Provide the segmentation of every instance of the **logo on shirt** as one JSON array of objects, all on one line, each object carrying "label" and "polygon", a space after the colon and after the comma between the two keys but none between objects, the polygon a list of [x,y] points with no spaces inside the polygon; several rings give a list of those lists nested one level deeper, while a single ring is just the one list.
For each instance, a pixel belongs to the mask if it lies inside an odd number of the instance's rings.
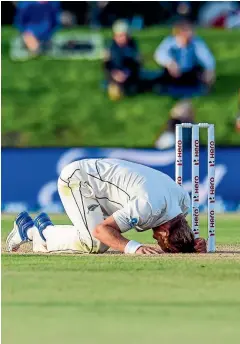
[{"label": "logo on shirt", "polygon": [[137,218],[131,218],[126,220],[128,221],[128,222],[131,228],[133,228],[138,222]]},{"label": "logo on shirt", "polygon": [[94,211],[99,205],[95,204],[91,204],[93,205],[88,206],[88,214],[90,211]]}]

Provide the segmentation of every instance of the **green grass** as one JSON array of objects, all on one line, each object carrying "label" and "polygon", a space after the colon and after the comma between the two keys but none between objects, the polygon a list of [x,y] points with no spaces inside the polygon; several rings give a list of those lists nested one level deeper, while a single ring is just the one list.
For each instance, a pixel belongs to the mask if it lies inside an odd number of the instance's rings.
[{"label": "green grass", "polygon": [[[52,256],[3,254],[2,259],[2,344],[35,344],[50,343],[54,344],[79,343],[87,344],[104,343],[145,343],[158,342],[166,344],[177,343],[238,343],[240,334],[239,322],[240,312],[240,256],[212,255],[197,256],[193,255],[180,256],[138,257],[104,255],[92,256]],[[217,242],[223,244],[240,244],[239,227],[239,217],[235,215],[221,215],[217,221]],[[4,217],[2,223],[2,240],[4,240],[12,225],[13,217]],[[133,232],[131,237],[144,242],[153,242],[149,231],[141,234]],[[53,217],[55,223],[67,223],[66,217]],[[205,221],[201,222],[205,227]]]},{"label": "green grass", "polygon": [[[110,102],[100,88],[102,77],[101,62],[75,61],[53,61],[41,58],[26,62],[11,62],[8,56],[9,39],[17,34],[15,30],[8,28],[2,28],[2,122],[3,144],[10,146],[79,146],[83,145],[98,146],[152,146],[160,129],[167,120],[169,111],[175,101],[167,97],[160,97],[150,94],[142,95],[117,102]],[[239,88],[240,70],[239,57],[240,53],[239,38],[239,31],[212,30],[200,30],[200,34],[209,45],[217,59],[217,81],[215,91],[209,96],[194,99],[194,104],[197,110],[196,120],[200,122],[211,122],[216,124],[216,143],[230,145],[240,144],[240,136],[235,132],[233,127],[237,109],[237,92]],[[137,33],[136,37],[139,41],[145,64],[149,68],[158,68],[152,58],[154,50],[165,35],[169,33],[169,29],[153,28]],[[104,32],[105,37],[109,37],[109,32]]]}]

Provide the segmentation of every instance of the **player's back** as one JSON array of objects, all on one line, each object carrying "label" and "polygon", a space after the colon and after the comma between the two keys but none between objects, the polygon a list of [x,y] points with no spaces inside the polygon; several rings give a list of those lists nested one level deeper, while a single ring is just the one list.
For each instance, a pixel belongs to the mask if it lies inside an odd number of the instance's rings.
[{"label": "player's back", "polygon": [[147,200],[155,207],[157,207],[170,198],[170,195],[174,194],[176,198],[181,198],[185,195],[185,191],[168,176],[161,172],[143,165],[119,159],[87,159],[79,161],[83,169],[86,175],[85,175],[95,194],[99,197],[107,197],[112,200],[124,204],[134,198],[139,197],[145,198]]}]

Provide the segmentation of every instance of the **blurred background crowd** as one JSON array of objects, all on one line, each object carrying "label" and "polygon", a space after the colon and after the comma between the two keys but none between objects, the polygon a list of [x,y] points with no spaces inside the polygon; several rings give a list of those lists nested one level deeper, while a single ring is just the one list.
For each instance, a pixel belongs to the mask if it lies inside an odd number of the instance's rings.
[{"label": "blurred background crowd", "polygon": [[[6,1],[1,3],[2,9],[2,135],[3,155],[6,167],[3,173],[3,199],[5,211],[13,210],[34,209],[46,206],[59,207],[56,197],[56,178],[64,164],[82,157],[113,156],[136,161],[158,168],[173,176],[175,125],[182,122],[206,122],[215,124],[218,162],[217,171],[218,182],[227,180],[219,186],[219,208],[236,209],[240,206],[238,189],[232,185],[237,176],[231,166],[239,155],[240,135],[240,1],[234,1],[108,1],[24,1],[16,2]],[[190,149],[192,133],[187,129],[184,133],[184,145]],[[23,192],[19,186],[29,182],[33,177],[32,186]],[[17,179],[14,166],[21,161],[21,170]],[[31,174],[31,166],[40,166],[38,172]],[[206,144],[207,136],[201,132],[201,143]],[[206,174],[205,165],[201,164],[202,179]],[[191,170],[187,163],[187,179]],[[16,188],[8,184],[14,180]],[[15,205],[20,203],[20,208]]]},{"label": "blurred background crowd", "polygon": [[[123,4],[121,1],[61,1],[60,7],[57,1],[52,6],[59,12],[61,7],[61,14],[64,24],[68,25],[73,24],[90,26],[92,28],[111,27],[117,19],[124,18],[131,21],[132,25],[138,28],[154,25],[171,25],[177,19],[183,18],[188,19],[202,26],[209,27],[224,27],[228,28],[237,27],[239,24],[238,10],[239,12],[239,1],[149,1],[128,1]],[[20,2],[15,2],[5,1],[2,5],[3,14],[2,21],[3,25],[9,25],[13,23],[13,19]],[[23,6],[29,6],[35,3],[41,3],[46,5],[47,1],[21,1]]]},{"label": "blurred background crowd", "polygon": [[[6,27],[13,26],[14,30],[6,36],[10,48],[9,53],[11,60],[17,63],[43,57],[59,60],[69,60],[69,64],[62,66],[56,63],[55,67],[64,68],[66,74],[74,68],[78,71],[86,60],[96,60],[96,67],[102,70],[101,80],[96,76],[96,83],[100,88],[91,92],[103,92],[112,101],[119,101],[126,97],[147,93],[159,98],[158,112],[162,118],[160,130],[155,130],[155,139],[147,141],[146,147],[153,145],[162,149],[174,146],[174,125],[183,121],[192,122],[196,119],[197,107],[193,105],[192,99],[198,99],[216,91],[215,83],[218,76],[216,70],[216,61],[227,53],[222,43],[223,37],[220,32],[224,30],[237,30],[240,26],[240,2],[183,1],[167,2],[160,1],[144,2],[81,1],[77,2],[65,1],[32,1],[10,2],[2,2],[2,24]],[[22,135],[14,128],[6,128],[3,122],[3,144],[7,146],[12,144],[31,145],[34,140],[26,139],[29,134]],[[236,131],[240,130],[239,117],[236,109],[235,114],[229,116],[226,124],[235,127]],[[25,69],[24,77],[29,81],[28,74],[40,82],[35,70],[21,67]],[[58,131],[58,123],[53,124],[57,132],[68,131],[71,119],[70,115],[67,127]],[[90,140],[74,141],[78,144],[96,144]],[[234,78],[231,87],[236,94],[238,90]],[[168,96],[172,101],[170,106],[162,106],[166,100]],[[126,118],[131,116],[131,109],[124,108]],[[87,85],[83,74],[77,83]],[[84,106],[77,116],[86,117]],[[219,34],[211,36],[211,28],[217,29]],[[72,82],[67,84],[74,91],[76,84]],[[185,143],[190,143],[190,134],[187,133]],[[92,66],[86,62],[86,74]],[[200,28],[205,28],[202,34],[197,32]],[[72,64],[72,60],[78,60],[80,64]],[[132,103],[139,102],[138,98],[133,98]],[[151,69],[148,65],[149,55],[151,60]],[[63,96],[68,99],[68,89]],[[125,145],[125,139],[117,144]],[[140,32],[149,33],[147,38]],[[160,116],[156,112],[150,116]],[[72,143],[64,141],[64,146]],[[48,92],[54,92],[51,86]],[[44,62],[38,62],[42,67]],[[14,113],[19,110],[14,107]],[[79,30],[78,25],[84,27]],[[217,42],[217,49],[213,49]],[[64,83],[64,74],[61,78]],[[235,36],[229,36],[233,40]],[[225,75],[221,79],[229,77]],[[200,115],[198,121],[202,120]]]}]

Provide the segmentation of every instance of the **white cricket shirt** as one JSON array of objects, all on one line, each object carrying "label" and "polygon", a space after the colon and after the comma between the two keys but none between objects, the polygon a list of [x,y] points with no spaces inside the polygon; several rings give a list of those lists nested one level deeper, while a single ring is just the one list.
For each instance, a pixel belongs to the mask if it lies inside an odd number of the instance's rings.
[{"label": "white cricket shirt", "polygon": [[105,216],[113,216],[121,231],[124,232],[134,227],[140,231],[153,228],[172,219],[181,213],[187,214],[190,204],[190,198],[187,192],[166,174],[143,165],[118,159],[85,159],[79,161],[79,172],[81,183],[81,188],[83,196],[97,199]]}]

